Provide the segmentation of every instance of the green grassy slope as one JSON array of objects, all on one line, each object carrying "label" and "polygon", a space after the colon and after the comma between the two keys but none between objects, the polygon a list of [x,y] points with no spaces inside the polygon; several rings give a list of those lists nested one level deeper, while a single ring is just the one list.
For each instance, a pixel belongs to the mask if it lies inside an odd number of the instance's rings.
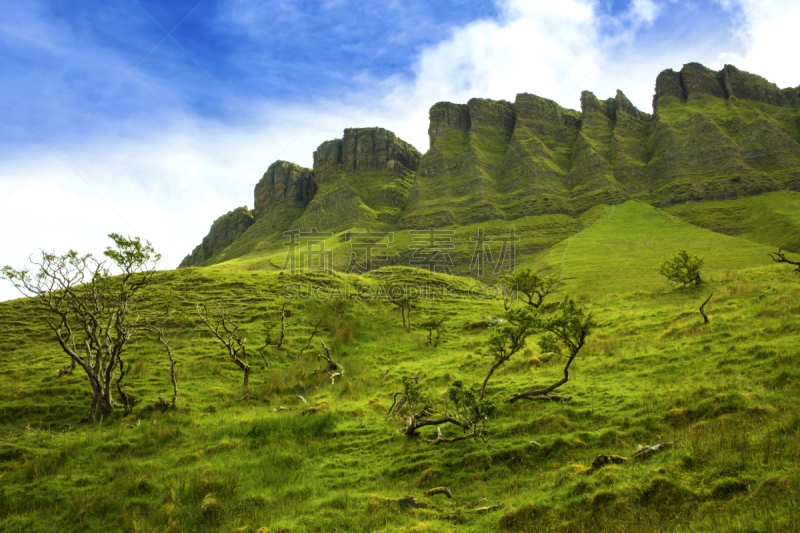
[{"label": "green grassy slope", "polygon": [[[489,363],[474,353],[491,331],[475,325],[502,313],[501,301],[421,301],[412,319],[447,314],[449,327],[440,347],[426,346],[423,331],[402,332],[399,315],[384,303],[294,301],[289,325],[286,350],[269,352],[270,368],[254,356],[250,388],[242,391],[241,374],[200,326],[193,312],[194,301],[230,297],[252,346],[275,326],[285,274],[231,268],[184,269],[160,274],[152,299],[172,301],[175,312],[168,329],[179,365],[179,409],[159,409],[158,398],[170,398],[167,362],[153,338],[134,341],[128,356],[133,363],[130,391],[138,403],[132,417],[115,416],[91,427],[77,423],[89,405],[81,374],[59,378],[54,371],[65,363],[28,301],[0,303],[0,529],[6,531],[256,531],[454,531],[793,531],[798,519],[800,428],[797,381],[800,377],[800,280],[783,265],[761,262],[762,246],[690,226],[642,204],[628,203],[596,213],[591,225],[549,253],[545,260],[564,267],[565,286],[601,324],[574,365],[562,393],[573,396],[571,403],[500,404],[488,441],[434,446],[396,434],[403,421],[385,415],[402,376],[414,375],[440,399],[454,378],[478,385]],[[499,400],[526,386],[551,383],[560,374],[560,360],[540,352],[533,337],[525,351],[510,361],[490,382],[489,395]],[[678,244],[705,257],[710,268],[703,287],[677,291],[658,279],[652,271]],[[312,327],[322,317],[321,338],[334,347],[334,356],[346,369],[346,378],[334,384],[317,370],[319,345],[301,355]],[[678,441],[675,447],[652,458],[593,470],[586,468],[598,454],[630,455],[638,444]],[[316,284],[372,282],[368,278],[336,275],[333,279],[311,277],[301,280]],[[502,507],[484,514],[470,512],[461,504],[481,498]],[[395,499],[411,493],[431,507],[410,510]],[[703,326],[696,307],[712,290],[716,294],[706,308],[712,323]],[[435,486],[448,486],[455,498],[421,495]],[[408,282],[409,271],[398,267],[395,279]],[[440,278],[465,287],[472,280]]]},{"label": "green grassy slope", "polygon": [[767,254],[775,249],[748,240],[724,235],[691,225],[646,204],[629,201],[615,206],[600,206],[593,209],[594,215],[600,215],[589,227],[549,250],[542,262],[556,275],[565,278],[564,290],[575,292],[587,291],[596,294],[612,293],[636,290],[654,291],[661,287],[663,279],[657,272],[658,266],[678,249],[685,249],[704,258],[706,277],[720,276],[736,268],[765,266],[772,262]]},{"label": "green grassy slope", "polygon": [[678,204],[664,210],[687,222],[725,234],[736,235],[754,241],[800,253],[800,193],[793,191],[778,191],[761,195],[733,200]]},{"label": "green grassy slope", "polygon": [[[598,206],[577,217],[562,215],[549,215],[525,217],[511,221],[496,220],[459,226],[448,226],[438,229],[455,231],[452,239],[455,249],[450,251],[454,266],[453,273],[459,275],[475,275],[470,266],[475,248],[471,240],[482,227],[486,235],[508,235],[509,228],[514,228],[521,241],[517,246],[517,265],[534,264],[566,279],[566,285],[572,292],[589,288],[597,291],[642,290],[659,285],[661,279],[656,271],[659,264],[679,248],[685,248],[705,258],[708,273],[712,275],[722,274],[733,268],[763,266],[771,262],[767,254],[775,249],[766,244],[780,235],[792,235],[777,231],[756,233],[763,244],[748,240],[749,234],[733,237],[690,224],[683,219],[707,213],[705,204],[682,204],[665,211],[640,202],[630,201],[614,206]],[[287,251],[281,244],[214,266],[221,269],[281,269]],[[738,211],[752,217],[762,214],[781,219],[790,230],[796,217],[790,202],[778,203],[768,198],[761,202]],[[394,231],[395,242],[388,248],[389,264],[409,265],[411,238],[406,230]],[[341,271],[346,269],[352,249],[341,231],[326,242],[326,250],[332,250],[334,269]],[[488,271],[483,282],[493,282],[497,278]],[[743,218],[739,228],[745,228],[751,221]],[[755,202],[756,197],[741,202]],[[364,231],[356,226],[352,231]],[[500,250],[494,245],[494,254]]]}]

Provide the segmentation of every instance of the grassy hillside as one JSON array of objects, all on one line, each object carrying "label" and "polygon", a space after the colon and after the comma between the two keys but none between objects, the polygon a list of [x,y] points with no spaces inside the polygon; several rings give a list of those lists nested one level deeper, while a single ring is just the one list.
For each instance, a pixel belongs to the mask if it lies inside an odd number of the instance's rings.
[{"label": "grassy hillside", "polygon": [[756,196],[731,200],[680,204],[666,208],[665,210],[683,220],[724,234],[735,235],[757,242],[783,248],[795,252],[800,252],[800,193],[793,191],[780,191]]},{"label": "grassy hillside", "polygon": [[[471,239],[483,228],[486,236],[507,236],[511,227],[521,239],[516,250],[516,265],[535,265],[565,279],[565,286],[572,292],[590,288],[594,291],[644,290],[659,284],[661,278],[656,271],[659,264],[679,248],[691,250],[705,259],[708,275],[724,274],[732,269],[762,266],[772,263],[767,254],[777,248],[768,243],[790,240],[797,215],[791,208],[794,197],[784,193],[773,193],[776,197],[756,201],[758,197],[740,200],[747,203],[743,209],[734,211],[735,204],[720,202],[708,211],[705,204],[682,204],[665,211],[640,202],[631,201],[614,206],[597,206],[579,216],[549,215],[525,217],[512,221],[497,220],[456,226],[444,226],[437,229],[454,231],[451,242],[456,246],[450,251],[454,275],[476,275],[470,271],[475,245]],[[745,228],[757,218],[780,222],[783,233],[776,231],[741,233],[738,238],[693,225],[687,221],[725,209],[739,213],[742,218],[739,228]],[[287,251],[282,242],[277,246],[265,247],[253,253],[212,267],[216,269],[281,269]],[[375,264],[409,265],[411,237],[407,230],[394,231],[394,242],[387,250],[389,259]],[[326,241],[326,250],[333,250],[333,267],[339,271],[346,270],[352,250],[341,231]],[[497,279],[488,268],[483,282],[492,282]],[[493,254],[499,253],[499,245],[493,244]],[[359,226],[350,231],[364,231]]]},{"label": "grassy hillside", "polygon": [[[501,406],[489,423],[491,439],[432,445],[397,434],[403,420],[386,414],[403,376],[414,376],[441,401],[453,379],[478,386],[490,363],[476,353],[491,332],[486,317],[503,315],[500,300],[420,300],[411,321],[446,314],[448,328],[439,347],[427,346],[423,330],[402,331],[399,314],[386,302],[292,301],[285,351],[270,350],[268,369],[257,355],[247,362],[254,368],[247,391],[241,388],[242,375],[195,317],[194,302],[230,298],[252,346],[277,327],[284,274],[255,270],[243,260],[209,268],[163,272],[149,296],[153,302],[169,300],[175,310],[167,331],[180,367],[178,409],[161,408],[159,398],[171,397],[168,363],[154,338],[142,337],[130,346],[130,392],[138,403],[131,417],[114,416],[92,426],[78,423],[90,403],[81,373],[58,378],[55,370],[66,363],[29,301],[0,303],[0,528],[4,531],[257,531],[549,531],[795,531],[798,518],[800,443],[800,348],[800,277],[765,257],[767,246],[697,228],[645,205],[631,202],[586,213],[579,232],[544,254],[532,244],[520,265],[547,264],[565,278],[563,289],[595,316],[599,325],[571,369],[571,380],[561,390],[571,402],[503,403],[513,391],[558,380],[562,365],[558,357],[541,353],[535,338],[490,381],[489,394]],[[684,291],[671,287],[654,272],[660,262],[679,246],[706,258],[705,284]],[[318,370],[319,344],[303,352],[313,325],[321,318],[321,334],[347,373],[334,384]],[[675,442],[674,446],[647,459],[589,469],[598,454],[631,455],[638,445]],[[338,275],[300,279],[329,291],[336,284],[376,283],[373,278]],[[712,290],[716,294],[706,308],[712,322],[704,326],[696,308]],[[491,510],[481,514],[462,505],[484,497]],[[422,495],[438,485],[450,488],[454,498]],[[441,276],[437,280],[465,288],[475,280]],[[411,493],[427,508],[405,507],[400,499]],[[409,270],[397,266],[394,280],[409,282]],[[558,296],[543,311],[549,315]]]},{"label": "grassy hillside", "polygon": [[646,204],[631,201],[615,206],[599,206],[593,209],[593,224],[550,250],[541,262],[559,276],[565,278],[564,290],[590,293],[598,295],[636,290],[657,291],[663,280],[657,271],[659,265],[678,249],[685,249],[705,259],[706,277],[716,278],[735,269],[764,266],[772,262],[767,253],[776,249],[740,238],[731,237],[691,225]]}]

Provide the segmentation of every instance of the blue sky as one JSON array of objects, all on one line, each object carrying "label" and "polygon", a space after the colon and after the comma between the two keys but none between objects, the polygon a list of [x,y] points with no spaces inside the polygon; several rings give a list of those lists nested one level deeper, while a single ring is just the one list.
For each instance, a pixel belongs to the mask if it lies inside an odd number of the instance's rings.
[{"label": "blue sky", "polygon": [[[22,121],[7,105],[3,110],[2,148],[6,150],[41,141],[25,122],[29,122],[48,142],[57,144],[101,102],[92,119],[83,124],[78,135],[111,127],[125,133],[129,120],[137,124],[180,113],[229,122],[246,121],[260,102],[300,104],[338,96],[344,101],[377,80],[400,77],[413,80],[415,60],[423,50],[449,38],[453,30],[477,20],[503,20],[503,14],[495,3],[473,0],[411,0],[403,2],[380,2],[372,0],[297,2],[274,2],[197,0],[165,2],[124,0],[118,1],[3,2],[4,21],[0,25],[0,93],[26,121]],[[675,40],[733,40],[726,30],[739,13],[714,3],[696,3],[663,10],[656,23],[633,32],[647,49],[668,46]],[[638,26],[630,17],[631,1],[596,3],[598,34],[611,39]],[[173,31],[174,42],[164,33]]]},{"label": "blue sky", "polygon": [[[393,2],[360,1],[340,2],[260,2],[199,0],[164,2],[126,0],[114,2],[3,2],[4,21],[0,25],[0,63],[3,97],[49,142],[58,142],[113,90],[81,132],[104,126],[102,122],[145,121],[166,113],[187,113],[206,118],[233,121],[247,118],[238,105],[248,108],[258,101],[299,102],[337,95],[349,83],[355,90],[369,79],[412,75],[412,59],[423,48],[447,37],[451,28],[478,18],[496,17],[499,13],[493,4],[474,0],[452,0]],[[38,140],[22,120],[14,120],[7,105],[4,114],[3,148]],[[174,42],[164,33],[173,31]]]},{"label": "blue sky", "polygon": [[[642,109],[648,112],[657,73],[696,60],[716,69],[730,62],[785,86],[800,84],[800,80],[782,58],[793,46],[791,21],[800,19],[798,1],[566,0],[557,3],[532,0],[364,0],[288,1],[217,0],[0,1],[0,225],[19,229],[5,235],[0,264],[20,265],[36,248],[102,251],[109,231],[133,232],[151,240],[165,256],[165,267],[173,267],[197,244],[215,218],[238,205],[252,205],[252,188],[268,165],[279,157],[309,166],[314,148],[346,127],[378,125],[391,129],[423,151],[427,149],[427,109],[439,100],[464,102],[472,96],[513,99],[517,92],[533,92],[577,109],[582,88],[606,99],[619,87]],[[14,296],[0,286],[0,299]]]}]

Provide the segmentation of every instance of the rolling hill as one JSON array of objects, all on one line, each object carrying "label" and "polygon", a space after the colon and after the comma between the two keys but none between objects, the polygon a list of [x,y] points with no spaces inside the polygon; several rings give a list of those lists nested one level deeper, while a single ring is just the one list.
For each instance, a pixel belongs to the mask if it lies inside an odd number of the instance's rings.
[{"label": "rolling hill", "polygon": [[[720,73],[690,64],[658,75],[652,115],[636,110],[621,92],[606,101],[584,92],[580,113],[527,93],[510,102],[474,99],[465,104],[439,103],[431,107],[430,148],[424,155],[384,128],[354,128],[317,148],[312,169],[281,161],[273,163],[255,188],[254,205],[224,214],[178,270],[156,272],[152,283],[130,307],[143,315],[169,306],[164,333],[176,361],[178,397],[173,409],[170,361],[153,331],[136,330],[124,353],[127,372],[122,385],[134,402],[131,415],[118,408],[92,425],[83,421],[91,400],[85,372],[59,372],[69,363],[37,303],[27,298],[0,304],[0,530],[41,532],[482,532],[794,532],[800,519],[800,274],[768,257],[780,247],[800,262],[800,155],[797,89],[779,89],[761,78],[727,65]],[[472,438],[451,423],[425,425],[413,439],[402,433],[412,412],[396,403],[418,387],[429,418],[455,412],[453,390],[478,391],[494,360],[486,351],[524,302],[505,301],[494,285],[510,272],[527,268],[560,282],[533,313],[543,321],[488,383],[486,399],[494,409],[479,421],[486,432]],[[515,392],[552,384],[564,376],[565,359],[546,338],[541,325],[559,316],[568,297],[595,321],[558,392],[567,400],[509,402]],[[198,316],[198,305],[215,309],[223,301],[249,350],[250,382]],[[680,248],[703,257],[702,284],[679,288],[656,272]],[[410,328],[389,296],[394,286],[433,289],[409,304]],[[288,269],[307,252],[331,268]],[[418,262],[428,247],[443,251],[429,274]],[[427,319],[445,319],[438,343],[423,325]],[[292,256],[293,230],[303,231],[309,245]],[[703,301],[710,323],[704,323],[698,309]],[[326,353],[340,365],[329,373]]]}]

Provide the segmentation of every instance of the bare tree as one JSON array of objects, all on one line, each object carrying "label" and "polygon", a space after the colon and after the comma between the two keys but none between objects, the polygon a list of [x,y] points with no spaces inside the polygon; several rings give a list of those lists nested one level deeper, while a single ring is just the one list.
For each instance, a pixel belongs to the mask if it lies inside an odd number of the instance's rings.
[{"label": "bare tree", "polygon": [[[147,326],[150,330],[156,333],[158,337],[158,341],[164,346],[170,361],[170,375],[173,387],[173,397],[170,404],[173,409],[177,408],[178,388],[176,366],[177,362],[174,357],[166,336],[162,322],[148,321]],[[160,318],[165,318],[168,312],[168,309]]]},{"label": "bare tree", "polygon": [[223,344],[228,352],[229,357],[235,364],[241,368],[244,374],[243,387],[247,387],[251,370],[249,365],[240,357],[248,358],[246,343],[246,337],[244,338],[239,335],[239,325],[230,318],[230,310],[227,302],[223,299],[218,302],[217,309],[214,317],[210,318],[208,308],[203,304],[197,303],[196,308],[200,319],[213,334],[218,341]]},{"label": "bare tree", "polygon": [[596,326],[592,314],[585,315],[583,310],[579,309],[571,298],[567,297],[559,304],[557,313],[552,317],[539,321],[538,327],[547,332],[541,339],[539,344],[542,351],[556,354],[566,358],[562,378],[547,387],[519,392],[511,396],[507,401],[511,403],[521,399],[534,400],[548,400],[565,401],[571,399],[552,392],[569,381],[569,368],[585,343],[587,338]]},{"label": "bare tree", "polygon": [[285,320],[287,317],[286,302],[284,302],[281,307],[280,314],[280,330],[276,347],[279,351],[282,349],[285,336],[285,332],[286,328],[285,324]]},{"label": "bare tree", "polygon": [[708,316],[706,314],[704,310],[704,309],[706,305],[711,299],[713,297],[714,293],[712,292],[707,299],[703,302],[699,308],[699,311],[704,321],[704,324],[708,324],[709,322]]},{"label": "bare tree", "polygon": [[787,258],[784,252],[780,248],[777,252],[768,254],[775,262],[781,263],[785,263],[791,265],[795,267],[794,272],[800,273],[800,261],[793,261]]},{"label": "bare tree", "polygon": [[307,342],[307,344],[300,352],[300,353],[302,357],[304,351],[310,348],[313,338],[316,336],[317,332],[323,321],[323,318],[320,318],[315,325],[313,330]]},{"label": "bare tree", "polygon": [[[547,296],[553,292],[560,282],[548,276],[546,277],[532,272],[530,268],[526,268],[511,275],[501,276],[501,280],[506,284],[509,289],[516,289],[516,298],[521,300],[528,305],[534,308],[539,308]],[[504,300],[504,306],[507,311],[511,307],[513,299],[507,297]],[[524,300],[518,297],[520,292],[525,296]]]},{"label": "bare tree", "polygon": [[332,351],[325,345],[324,341],[320,340],[320,343],[325,353],[317,355],[318,357],[324,359],[326,363],[325,369],[321,369],[328,373],[333,385],[336,377],[343,377],[345,372],[344,367],[340,364],[332,359]]},{"label": "bare tree", "polygon": [[479,400],[484,400],[487,385],[494,372],[525,346],[526,339],[535,332],[539,324],[539,317],[532,308],[528,307],[518,310],[508,310],[506,314],[507,324],[494,329],[485,345],[485,350],[481,355],[492,357],[493,362],[484,380],[480,391]]},{"label": "bare tree", "polygon": [[[283,343],[285,339],[286,325],[286,318],[291,316],[291,311],[286,309],[286,302],[284,302],[281,307],[279,314],[280,320],[280,328],[277,341],[273,341],[272,335],[267,332],[264,344],[258,349],[258,351],[265,363],[265,367],[270,366],[265,355],[265,350],[270,346],[274,346],[279,350],[283,350]],[[303,321],[302,319],[290,324],[293,326],[298,324]]]},{"label": "bare tree", "polygon": [[[54,253],[41,251],[40,257],[30,259],[35,272],[28,269],[15,270],[8,266],[3,268],[2,277],[9,280],[22,294],[35,300],[44,312],[44,321],[54,334],[62,350],[70,359],[70,367],[60,370],[61,375],[69,373],[78,365],[87,375],[91,389],[91,406],[85,420],[95,421],[97,416],[111,413],[116,404],[112,396],[112,386],[117,388],[126,415],[133,409],[133,399],[122,389],[127,370],[123,355],[126,345],[136,333],[147,328],[137,313],[141,308],[136,296],[153,282],[156,264],[160,259],[148,241],[142,243],[139,237],[132,238],[112,233],[110,237],[115,247],[108,247],[104,253],[109,261],[99,261],[90,254],[80,256],[75,250],[59,256]],[[111,267],[116,267],[121,273],[115,276]]]},{"label": "bare tree", "polygon": [[411,332],[411,319],[412,301],[417,299],[403,291],[399,295],[391,294],[389,296],[389,302],[398,307],[401,313],[404,331]]}]

